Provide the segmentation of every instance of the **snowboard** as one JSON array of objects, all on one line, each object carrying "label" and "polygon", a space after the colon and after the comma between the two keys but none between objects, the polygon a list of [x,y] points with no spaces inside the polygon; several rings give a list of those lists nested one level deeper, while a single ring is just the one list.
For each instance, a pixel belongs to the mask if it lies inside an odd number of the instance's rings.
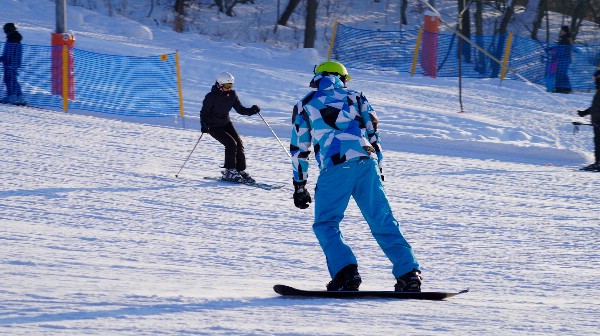
[{"label": "snowboard", "polygon": [[466,289],[458,292],[406,292],[384,291],[374,291],[370,290],[360,291],[340,291],[310,290],[303,290],[288,286],[278,284],[273,287],[275,292],[283,296],[297,297],[314,298],[325,298],[348,299],[372,299],[376,298],[397,299],[439,300],[442,300],[450,298],[454,296],[468,292],[470,290]]},{"label": "snowboard", "polygon": [[248,183],[225,180],[221,177],[204,177],[204,179],[216,181],[221,181],[227,183],[244,185],[269,190],[279,189],[283,187],[283,185],[269,184],[268,183],[254,182]]}]

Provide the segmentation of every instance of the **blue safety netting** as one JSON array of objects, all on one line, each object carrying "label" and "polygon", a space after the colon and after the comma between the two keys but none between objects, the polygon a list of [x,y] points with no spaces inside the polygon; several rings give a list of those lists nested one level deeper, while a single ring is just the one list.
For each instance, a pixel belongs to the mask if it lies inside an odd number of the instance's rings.
[{"label": "blue safety netting", "polygon": [[[557,87],[568,87],[579,90],[592,90],[596,88],[591,78],[600,61],[600,46],[566,46],[542,43],[537,41],[514,36],[507,63],[509,70],[504,78],[513,79],[524,79],[546,87],[550,92]],[[490,55],[503,62],[509,35],[474,36],[469,39],[486,52],[483,52],[454,34],[435,34],[434,38],[425,38],[428,33],[424,31],[415,69],[415,74],[429,74],[423,67],[422,59],[435,60],[435,77],[497,78],[501,76],[502,66],[486,54]],[[360,69],[405,72],[411,72],[419,30],[391,31],[376,31],[353,28],[338,23],[332,51],[332,58],[341,62],[347,67]],[[436,50],[434,55],[426,55],[427,50]],[[431,40],[438,46],[431,48]]]},{"label": "blue safety netting", "polygon": [[[149,117],[176,116],[180,114],[180,109],[175,54],[169,54],[143,57],[100,54],[70,47],[68,56],[72,59],[70,89],[70,98],[68,102],[68,109],[132,116]],[[56,68],[55,70],[55,83],[53,84],[52,63],[53,51],[60,53],[61,47],[28,45],[22,44],[22,63],[18,71],[18,81],[28,106],[63,108],[63,100],[61,83],[56,83]],[[5,85],[0,85],[0,98],[7,94]],[[0,41],[0,48],[4,48],[6,43]]]}]

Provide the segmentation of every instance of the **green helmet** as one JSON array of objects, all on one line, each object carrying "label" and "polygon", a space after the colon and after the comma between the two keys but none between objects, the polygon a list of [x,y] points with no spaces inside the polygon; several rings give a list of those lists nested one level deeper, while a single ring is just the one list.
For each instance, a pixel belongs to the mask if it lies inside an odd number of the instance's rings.
[{"label": "green helmet", "polygon": [[344,77],[344,82],[349,81],[350,81],[351,77],[348,73],[344,65],[338,62],[332,61],[326,61],[315,67],[314,72],[316,74],[320,73],[325,72],[333,74],[337,74],[343,77]]}]

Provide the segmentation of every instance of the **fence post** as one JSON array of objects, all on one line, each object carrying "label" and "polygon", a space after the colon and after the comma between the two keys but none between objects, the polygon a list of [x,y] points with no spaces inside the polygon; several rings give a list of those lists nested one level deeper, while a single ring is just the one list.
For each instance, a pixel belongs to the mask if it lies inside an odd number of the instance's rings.
[{"label": "fence post", "polygon": [[439,25],[440,18],[439,14],[427,11],[424,17],[424,30],[425,32],[423,40],[423,50],[421,56],[421,65],[424,75],[429,77],[436,78],[437,74],[437,55],[438,47]]},{"label": "fence post", "polygon": [[68,110],[69,88],[69,52],[67,44],[63,44],[62,47],[62,90],[63,106],[63,110]]},{"label": "fence post", "polygon": [[417,38],[415,45],[415,49],[414,53],[413,58],[411,69],[411,76],[413,76],[415,72],[418,58],[420,47],[422,37],[423,29],[424,28],[420,28],[418,33]]},{"label": "fence post", "polygon": [[180,117],[183,118],[184,116],[183,97],[181,79],[181,73],[180,69],[179,54],[177,50],[175,53],[176,72],[177,76],[178,93],[179,101]]},{"label": "fence post", "polygon": [[503,60],[502,65],[502,67],[500,79],[502,80],[504,79],[506,75],[508,62],[510,56],[511,46],[512,48],[513,32],[509,33],[509,34],[506,46]]},{"label": "fence post", "polygon": [[333,46],[335,42],[336,35],[338,22],[337,19],[334,22],[332,34],[330,45],[328,53],[328,57],[327,60],[330,61],[331,59],[332,52]]}]

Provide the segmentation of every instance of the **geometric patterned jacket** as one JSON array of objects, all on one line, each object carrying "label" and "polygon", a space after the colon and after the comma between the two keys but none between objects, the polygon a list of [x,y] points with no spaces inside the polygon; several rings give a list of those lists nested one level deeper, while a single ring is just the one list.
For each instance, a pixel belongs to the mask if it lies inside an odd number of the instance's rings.
[{"label": "geometric patterned jacket", "polygon": [[376,159],[381,170],[382,155],[378,127],[378,119],[367,99],[361,92],[347,89],[344,84],[337,75],[318,73],[310,84],[317,89],[309,93],[294,106],[292,118],[293,125],[290,143],[290,152],[292,157],[293,177],[296,182],[307,181],[309,164],[308,157],[313,146],[316,160],[320,170],[326,169],[344,162],[370,157]]}]

